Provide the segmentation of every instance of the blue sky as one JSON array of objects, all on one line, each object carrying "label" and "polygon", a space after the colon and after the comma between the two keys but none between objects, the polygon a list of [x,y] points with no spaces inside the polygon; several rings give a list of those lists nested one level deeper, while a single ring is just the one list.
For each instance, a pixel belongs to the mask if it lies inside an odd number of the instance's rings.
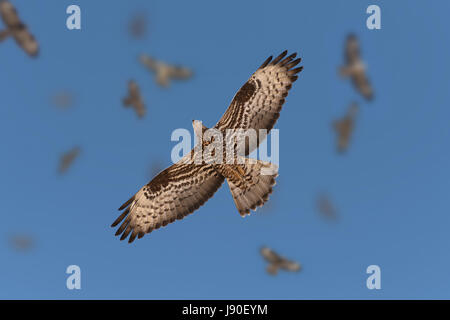
[{"label": "blue sky", "polygon": [[[448,232],[450,176],[449,76],[448,1],[399,1],[158,1],[16,0],[17,10],[41,44],[41,54],[35,61],[27,57],[11,39],[0,44],[0,115],[2,222],[0,226],[0,298],[54,299],[132,298],[139,299],[331,299],[449,298],[450,236]],[[237,90],[267,57],[285,50],[300,52],[304,69],[289,95],[276,127],[280,132],[280,176],[268,209],[241,219],[225,183],[213,198],[191,216],[154,232],[131,245],[119,241],[110,225],[119,213],[116,209],[149,180],[151,164],[170,165],[171,133],[175,128],[191,129],[191,119],[199,119],[211,127],[223,113]],[[350,31],[360,36],[362,52],[375,93],[375,101],[366,104],[347,81],[339,79],[336,68],[342,63],[343,41]],[[192,81],[176,83],[168,90],[158,89],[151,76],[136,60],[141,52],[194,68],[195,76]],[[348,154],[336,155],[331,120],[343,116],[352,100],[361,103],[355,133]],[[275,277],[268,276],[258,250],[266,244],[285,256],[302,262],[303,270],[297,274],[282,273]],[[139,82],[149,113],[142,121],[120,104],[130,78]],[[336,224],[322,219],[315,209],[316,194],[323,189],[329,193],[339,211]],[[137,12],[146,12],[149,18],[148,35],[142,40],[131,39],[125,30],[130,17]],[[14,251],[8,244],[8,235],[26,232],[36,238],[36,247],[28,253]],[[56,171],[60,154],[79,144],[83,152],[66,175],[60,177]],[[54,92],[66,89],[77,95],[74,107],[64,113],[49,102]],[[82,31],[66,30],[66,7],[74,2],[82,8]],[[365,25],[367,5],[377,3],[382,9],[382,30],[368,30]],[[72,264],[81,266],[82,290],[67,290],[65,269]],[[381,266],[381,290],[367,290],[365,269],[372,264]]]}]

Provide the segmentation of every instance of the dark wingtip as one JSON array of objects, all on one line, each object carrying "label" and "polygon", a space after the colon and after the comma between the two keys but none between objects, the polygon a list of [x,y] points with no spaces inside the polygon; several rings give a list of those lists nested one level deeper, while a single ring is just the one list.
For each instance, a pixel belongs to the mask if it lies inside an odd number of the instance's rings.
[{"label": "dark wingtip", "polygon": [[127,209],[112,223],[111,227],[114,227],[120,223],[126,216],[127,214],[128,216],[129,210],[130,212],[129,208]]},{"label": "dark wingtip", "polygon": [[127,201],[118,209],[119,211],[124,209],[134,200],[135,196],[132,197]]},{"label": "dark wingtip", "polygon": [[277,57],[271,62],[271,65],[275,65],[276,64],[284,58],[287,54],[287,50],[284,51]]},{"label": "dark wingtip", "polygon": [[269,56],[258,69],[261,69],[265,67],[269,64],[273,57],[274,56]]}]

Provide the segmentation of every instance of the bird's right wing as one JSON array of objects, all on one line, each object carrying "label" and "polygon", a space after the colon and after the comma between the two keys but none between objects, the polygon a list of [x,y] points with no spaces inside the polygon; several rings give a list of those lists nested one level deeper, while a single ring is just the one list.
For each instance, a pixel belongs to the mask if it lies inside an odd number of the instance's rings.
[{"label": "bird's right wing", "polygon": [[114,227],[122,222],[115,235],[121,235],[121,240],[123,240],[131,233],[128,242],[132,242],[136,237],[140,238],[154,230],[173,222],[178,219],[182,219],[197,209],[207,201],[218,189],[222,184],[225,178],[214,170],[213,165],[185,163],[186,156],[177,163],[169,167],[160,173],[149,183],[142,188],[130,199],[119,208],[119,210],[126,209],[115,221],[111,226]]}]

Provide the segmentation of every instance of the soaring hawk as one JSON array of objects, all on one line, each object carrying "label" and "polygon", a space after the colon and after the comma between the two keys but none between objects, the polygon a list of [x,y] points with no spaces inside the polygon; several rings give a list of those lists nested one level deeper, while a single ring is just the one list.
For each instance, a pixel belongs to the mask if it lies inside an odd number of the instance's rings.
[{"label": "soaring hawk", "polygon": [[140,62],[152,72],[155,73],[155,78],[158,85],[165,88],[169,87],[171,79],[182,80],[186,80],[190,78],[193,74],[192,70],[186,67],[181,66],[177,65],[171,65],[162,61],[157,60],[147,55],[143,54],[139,58]]},{"label": "soaring hawk", "polygon": [[366,67],[360,56],[360,52],[358,40],[354,34],[350,34],[347,38],[345,46],[344,57],[347,65],[340,67],[339,72],[342,77],[350,77],[356,89],[368,100],[373,100],[373,90],[368,80],[366,73]]},{"label": "soaring hawk", "polygon": [[[113,223],[112,228],[122,222],[116,233],[122,241],[130,235],[128,242],[134,241],[136,237],[141,238],[146,234],[178,219],[182,219],[205,203],[218,189],[226,179],[230,188],[236,206],[242,217],[266,202],[274,184],[277,173],[277,167],[273,164],[241,157],[241,164],[217,164],[203,161],[199,164],[191,161],[195,153],[195,148],[179,161],[161,172],[119,208],[124,211]],[[255,129],[258,133],[259,129],[271,130],[279,116],[281,109],[289,90],[297,79],[297,75],[304,67],[294,68],[302,59],[295,59],[296,53],[289,55],[286,50],[272,61],[272,56],[267,59],[240,89],[236,94],[227,110],[214,128],[223,132],[229,129]],[[196,135],[201,134],[206,128],[197,120],[193,124]],[[253,151],[247,148],[245,155]],[[266,173],[262,174],[266,168]]]},{"label": "soaring hawk", "polygon": [[354,129],[354,125],[359,108],[357,104],[354,101],[350,106],[348,110],[346,115],[342,118],[333,122],[333,126],[335,131],[337,135],[337,149],[338,153],[343,153],[348,149],[349,143]]},{"label": "soaring hawk", "polygon": [[260,248],[260,252],[264,259],[269,263],[266,270],[269,274],[273,275],[277,274],[279,269],[282,269],[286,271],[297,272],[301,270],[301,265],[297,262],[289,260],[283,257],[278,254],[273,250],[267,247]]},{"label": "soaring hawk", "polygon": [[130,106],[134,109],[136,113],[139,118],[143,118],[144,117],[146,112],[146,108],[141,95],[140,93],[140,89],[136,82],[134,80],[130,80],[128,83],[128,96],[124,98],[123,98],[122,102],[125,107],[130,107]]}]

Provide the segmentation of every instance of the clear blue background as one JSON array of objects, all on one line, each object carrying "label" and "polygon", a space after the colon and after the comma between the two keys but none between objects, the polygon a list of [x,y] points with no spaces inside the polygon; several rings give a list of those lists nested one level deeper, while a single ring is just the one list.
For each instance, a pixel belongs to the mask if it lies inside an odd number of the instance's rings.
[{"label": "clear blue background", "polygon": [[[448,1],[156,1],[16,0],[17,10],[41,44],[41,54],[35,61],[26,56],[11,39],[0,44],[0,193],[1,197],[0,250],[0,298],[130,298],[293,299],[330,298],[450,298],[450,201],[449,56]],[[150,179],[151,164],[170,165],[171,133],[175,128],[191,129],[191,119],[199,119],[211,127],[223,113],[237,90],[268,56],[286,50],[299,52],[305,68],[288,96],[276,128],[280,129],[280,176],[268,208],[241,219],[225,183],[216,195],[195,213],[131,244],[119,241],[110,225],[119,213],[116,209]],[[363,56],[375,91],[375,101],[366,104],[348,81],[341,81],[336,70],[341,63],[344,39],[349,31],[360,36]],[[195,69],[193,81],[174,83],[169,90],[158,89],[151,76],[136,60],[142,52]],[[343,115],[352,100],[361,104],[352,144],[347,155],[336,155],[332,120]],[[303,264],[302,273],[281,273],[275,277],[268,276],[258,250],[264,244]],[[137,79],[148,107],[148,115],[142,120],[121,105],[128,79]],[[323,189],[329,193],[339,212],[336,224],[321,218],[316,209],[316,194]],[[131,39],[126,30],[130,16],[141,10],[149,15],[148,35],[142,40]],[[36,247],[28,253],[13,251],[8,241],[9,234],[26,233],[35,237]],[[56,173],[60,154],[79,144],[83,152],[65,176]],[[76,105],[65,113],[51,104],[51,95],[66,88],[76,94]],[[76,2],[82,9],[82,31],[66,30],[66,6]],[[67,290],[65,268],[73,263],[82,267],[82,290]],[[366,29],[366,7],[376,2],[382,9],[382,30]],[[382,290],[366,289],[366,267],[372,264],[381,266]]]}]

